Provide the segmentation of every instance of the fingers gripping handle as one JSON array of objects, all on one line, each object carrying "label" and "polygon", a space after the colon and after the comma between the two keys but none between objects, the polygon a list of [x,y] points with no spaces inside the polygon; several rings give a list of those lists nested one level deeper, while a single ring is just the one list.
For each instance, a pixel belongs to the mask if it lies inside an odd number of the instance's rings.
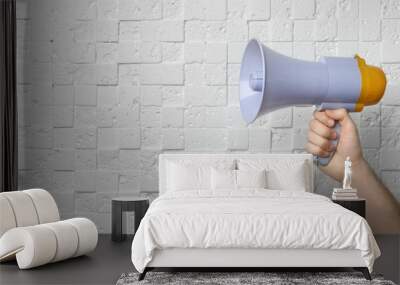
[{"label": "fingers gripping handle", "polygon": [[[334,150],[328,157],[325,157],[315,156],[315,158],[319,165],[325,166],[329,163],[333,156],[335,152]],[[336,121],[335,124],[334,129],[336,133],[336,138],[335,140],[331,140],[331,143],[336,146],[337,146],[338,142],[340,138],[340,134],[341,128],[340,124]]]}]

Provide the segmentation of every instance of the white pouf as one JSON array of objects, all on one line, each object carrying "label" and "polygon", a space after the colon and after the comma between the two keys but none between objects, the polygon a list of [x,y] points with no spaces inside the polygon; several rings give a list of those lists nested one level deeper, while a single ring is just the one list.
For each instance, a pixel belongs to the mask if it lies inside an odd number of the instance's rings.
[{"label": "white pouf", "polygon": [[51,229],[55,236],[57,241],[57,248],[56,253],[52,260],[54,262],[66,259],[74,256],[77,251],[78,247],[79,239],[77,232],[73,226],[65,221],[58,222],[50,223],[42,225]]},{"label": "white pouf", "polygon": [[45,264],[83,255],[95,249],[98,241],[98,232],[94,223],[86,218],[74,218],[62,221],[59,221],[59,214],[57,206],[52,196],[46,191],[42,189],[30,189],[30,190],[0,193],[0,212],[1,216],[0,231],[0,262],[12,259],[16,259],[20,269],[27,269]]}]

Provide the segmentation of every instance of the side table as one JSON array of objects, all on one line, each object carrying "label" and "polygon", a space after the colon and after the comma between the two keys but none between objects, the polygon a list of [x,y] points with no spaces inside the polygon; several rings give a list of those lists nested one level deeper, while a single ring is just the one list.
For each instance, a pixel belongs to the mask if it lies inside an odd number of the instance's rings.
[{"label": "side table", "polygon": [[149,199],[141,197],[117,197],[112,199],[112,241],[122,241],[127,237],[122,232],[122,216],[123,212],[128,211],[134,211],[135,217],[135,233],[138,228],[140,223],[140,222],[144,216],[149,206]]},{"label": "side table", "polygon": [[358,198],[360,199],[350,200],[340,200],[332,199],[333,202],[340,205],[345,208],[356,213],[362,217],[365,218],[366,214],[366,200],[364,199]]}]

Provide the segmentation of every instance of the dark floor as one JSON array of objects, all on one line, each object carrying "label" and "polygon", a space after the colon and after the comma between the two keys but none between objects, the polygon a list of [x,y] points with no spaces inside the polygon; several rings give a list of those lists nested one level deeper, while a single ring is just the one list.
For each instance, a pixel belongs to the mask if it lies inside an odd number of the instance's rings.
[{"label": "dark floor", "polygon": [[98,244],[96,250],[87,256],[83,256],[27,270],[19,270],[15,262],[11,262],[0,264],[0,285],[19,284],[81,284],[115,284],[122,273],[135,271],[130,258],[131,244],[131,239],[119,243],[111,242],[111,235],[100,235]]},{"label": "dark floor", "polygon": [[[131,239],[118,243],[112,242],[109,235],[100,235],[98,245],[96,250],[88,256],[80,257],[28,270],[19,270],[15,262],[4,263],[0,265],[0,285],[17,284],[115,284],[121,274],[125,272],[135,271],[130,259],[130,251]],[[376,261],[374,271],[383,274],[386,279],[392,280],[398,284],[400,280],[400,235],[393,236],[376,236],[377,240],[382,252],[382,256]]]}]

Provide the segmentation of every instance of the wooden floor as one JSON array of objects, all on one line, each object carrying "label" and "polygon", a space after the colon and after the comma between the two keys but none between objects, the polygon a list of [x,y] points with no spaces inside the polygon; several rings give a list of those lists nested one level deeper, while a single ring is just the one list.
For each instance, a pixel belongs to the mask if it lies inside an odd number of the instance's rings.
[{"label": "wooden floor", "polygon": [[[88,255],[28,270],[19,270],[15,262],[4,263],[0,265],[0,285],[19,284],[81,284],[115,284],[121,274],[125,272],[133,272],[134,268],[131,262],[130,253],[131,239],[118,243],[112,242],[110,235],[100,235],[98,245],[95,251]],[[398,284],[400,280],[400,236],[377,236],[376,238],[382,252],[382,256],[375,263],[375,272],[383,274],[386,279],[392,280]]]}]

